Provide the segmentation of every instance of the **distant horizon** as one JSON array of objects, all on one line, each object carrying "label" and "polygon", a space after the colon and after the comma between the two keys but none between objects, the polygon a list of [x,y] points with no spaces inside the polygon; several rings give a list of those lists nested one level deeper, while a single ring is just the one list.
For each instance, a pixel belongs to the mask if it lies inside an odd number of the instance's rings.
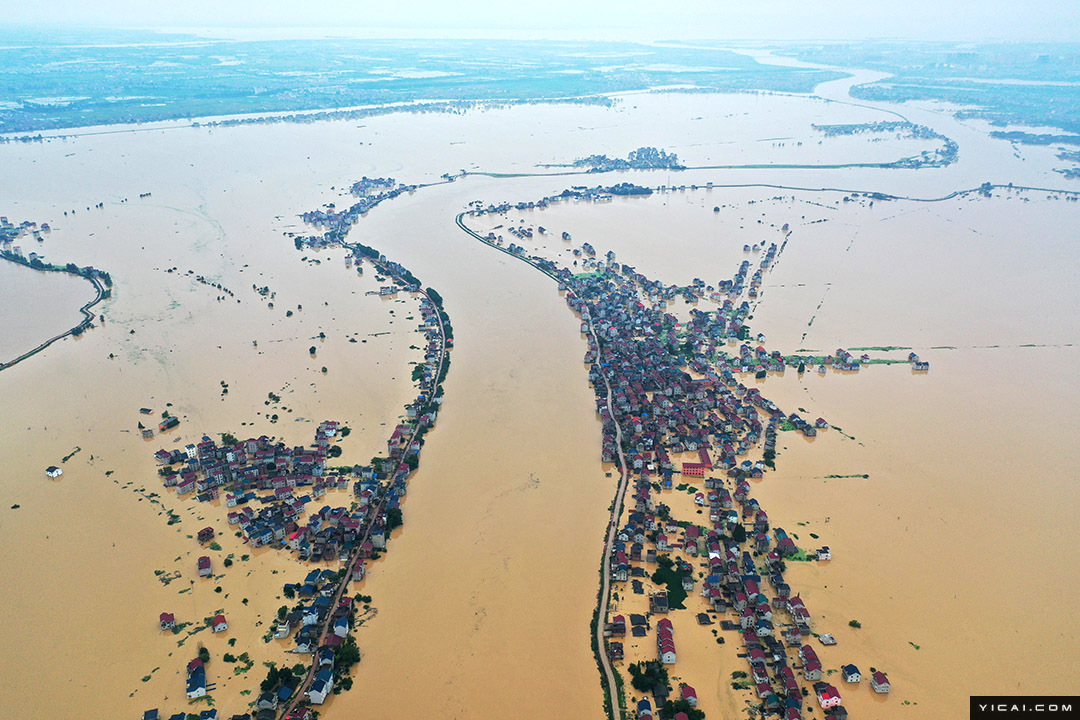
[{"label": "distant horizon", "polygon": [[[480,40],[530,42],[578,42],[656,44],[687,44],[700,43],[718,46],[724,44],[738,46],[807,43],[840,44],[885,44],[889,43],[978,45],[1017,44],[1080,45],[1080,38],[1070,39],[998,37],[990,36],[980,38],[948,37],[931,38],[894,35],[855,37],[796,36],[684,37],[631,32],[624,30],[595,31],[584,35],[579,32],[483,28],[433,28],[290,26],[285,27],[189,26],[99,25],[85,23],[68,24],[0,21],[0,35],[10,35],[28,31],[36,33],[64,32],[79,33],[143,33],[147,35],[178,36],[191,39],[162,40],[164,44],[202,41],[249,42],[316,40],[421,40],[431,41]],[[101,44],[110,44],[106,39]]]},{"label": "distant horizon", "polygon": [[3,29],[47,29],[197,33],[221,39],[308,39],[338,37],[400,39],[505,39],[645,42],[676,38],[685,41],[742,42],[851,42],[855,41],[940,42],[1080,42],[1080,3],[1050,1],[1030,5],[1000,0],[909,0],[903,7],[869,4],[855,0],[822,0],[812,5],[796,0],[773,0],[750,6],[730,0],[669,0],[661,5],[637,5],[605,0],[584,4],[569,0],[549,0],[537,6],[514,5],[492,0],[461,0],[451,6],[434,0],[403,0],[393,5],[359,6],[346,0],[326,0],[316,6],[303,6],[284,0],[231,0],[227,4],[209,0],[190,0],[182,5],[155,0],[40,0],[32,5],[14,0],[0,0]]}]

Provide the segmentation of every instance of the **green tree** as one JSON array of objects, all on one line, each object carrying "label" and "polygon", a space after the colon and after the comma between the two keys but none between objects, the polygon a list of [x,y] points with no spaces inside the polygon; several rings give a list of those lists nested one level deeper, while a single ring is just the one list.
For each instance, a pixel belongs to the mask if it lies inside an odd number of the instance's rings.
[{"label": "green tree", "polygon": [[690,720],[704,720],[705,714],[703,711],[692,707],[687,700],[680,699],[675,701],[668,700],[660,710],[660,717],[666,720],[673,720],[677,714],[681,712],[686,714]]},{"label": "green tree", "polygon": [[634,663],[628,667],[631,675],[631,685],[640,692],[650,692],[658,685],[667,685],[669,680],[667,670],[659,663],[654,661]]},{"label": "green tree", "polygon": [[732,535],[732,539],[737,543],[742,543],[746,541],[746,532],[745,528],[741,523],[737,523],[734,528]]},{"label": "green tree", "polygon": [[340,648],[337,653],[335,659],[338,667],[341,668],[342,672],[346,672],[351,666],[360,660],[359,650],[351,635]]},{"label": "green tree", "polygon": [[387,530],[391,531],[403,524],[403,518],[401,508],[390,508],[387,512]]},{"label": "green tree", "polygon": [[279,678],[279,671],[275,665],[271,665],[264,680],[260,683],[260,689],[264,692],[268,692],[277,687]]}]

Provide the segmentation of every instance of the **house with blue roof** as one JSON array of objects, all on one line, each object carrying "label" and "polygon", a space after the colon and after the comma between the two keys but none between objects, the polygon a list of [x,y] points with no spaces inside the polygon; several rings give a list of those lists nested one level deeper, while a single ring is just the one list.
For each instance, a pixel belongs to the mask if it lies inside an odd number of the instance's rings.
[{"label": "house with blue roof", "polygon": [[330,669],[324,669],[317,674],[315,679],[307,693],[310,702],[314,704],[322,704],[333,690],[333,671]]}]

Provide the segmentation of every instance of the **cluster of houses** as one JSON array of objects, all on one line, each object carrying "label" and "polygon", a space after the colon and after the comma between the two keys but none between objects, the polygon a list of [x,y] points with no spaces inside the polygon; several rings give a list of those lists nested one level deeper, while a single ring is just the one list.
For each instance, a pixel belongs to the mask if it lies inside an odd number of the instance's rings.
[{"label": "cluster of houses", "polygon": [[[644,593],[645,565],[663,559],[662,554],[678,550],[699,561],[706,574],[698,590],[695,567],[679,557],[673,563],[687,592],[699,591],[714,613],[733,613],[739,623],[721,623],[740,632],[754,687],[766,713],[792,720],[803,718],[803,692],[797,673],[807,683],[821,682],[822,664],[808,643],[814,621],[805,603],[785,580],[786,561],[800,552],[791,535],[771,525],[767,513],[750,494],[750,480],[762,477],[767,458],[774,457],[779,426],[812,436],[829,425],[822,417],[810,422],[793,413],[786,414],[754,388],[747,388],[738,378],[738,373],[783,370],[790,358],[744,343],[729,357],[727,343],[748,339],[749,302],[782,248],[774,243],[766,248],[756,269],[744,260],[734,277],[712,286],[697,278],[687,287],[663,285],[616,261],[613,254],[597,260],[594,249],[581,249],[593,274],[576,273],[534,256],[525,259],[556,278],[569,306],[578,314],[589,346],[585,356],[602,424],[602,460],[616,461],[616,435],[621,435],[628,470],[634,474],[626,504],[627,518],[611,547],[612,580],[632,583],[634,594]],[[710,526],[675,522],[666,506],[656,501],[655,488],[671,489],[675,476],[705,485],[694,502],[708,512]],[[607,655],[615,661],[625,659],[626,617],[616,614],[606,623]],[[674,297],[694,299],[708,296],[718,303],[713,313],[693,308],[686,324],[666,311]],[[657,663],[676,662],[672,622],[663,616],[656,624]],[[838,690],[827,683],[815,687],[816,700],[831,720],[847,718]],[[863,360],[842,349],[822,363],[846,370],[857,369]],[[668,593],[652,592],[648,608],[653,615],[668,613]],[[648,635],[647,617],[631,614],[630,625],[635,638]],[[645,697],[638,704],[638,718],[652,717],[652,703]],[[653,694],[658,705],[666,700],[671,688],[657,687]],[[761,447],[765,453],[759,461],[748,456]],[[699,623],[712,624],[708,613],[700,613]],[[828,547],[818,550],[818,558],[830,558]],[[489,233],[487,242],[497,245],[498,238]],[[876,687],[888,688],[884,674]],[[477,206],[476,214],[494,210]],[[526,249],[513,246],[522,257]]]},{"label": "cluster of houses", "polygon": [[38,222],[25,220],[17,224],[11,222],[7,216],[0,216],[0,245],[5,250],[12,250],[21,253],[21,249],[11,247],[14,240],[21,236],[30,235],[35,239],[42,240],[41,233],[51,231],[50,223],[42,223],[39,228]]},{"label": "cluster of houses", "polygon": [[853,354],[842,348],[838,348],[833,356],[826,357],[824,363],[826,366],[830,365],[835,369],[846,371],[858,371],[863,363],[870,361],[870,356],[864,353],[859,358],[855,358]]},{"label": "cluster of houses", "polygon": [[[258,703],[259,707],[255,713],[247,712],[228,716],[228,720],[277,720],[276,704],[274,709],[269,709],[262,707],[262,703]],[[195,713],[181,712],[168,716],[168,720],[190,720],[195,716],[200,720],[226,720],[226,716],[220,714],[216,708],[211,708]],[[315,714],[310,707],[302,707],[294,710],[281,720],[314,720]],[[145,711],[142,716],[143,720],[166,720],[157,709]]]},{"label": "cluster of houses", "polygon": [[[534,201],[522,201],[515,203],[504,202],[496,204],[492,203],[485,206],[481,201],[472,202],[470,212],[475,215],[504,213],[512,209],[520,211],[535,209],[544,209],[561,202],[577,202],[584,201],[602,203],[611,202],[614,196],[624,195],[651,195],[654,189],[630,183],[619,183],[611,186],[598,185],[593,187],[583,186],[574,186],[555,195],[546,196]],[[570,234],[564,231],[561,236],[565,240],[571,240]]]},{"label": "cluster of houses", "polygon": [[679,162],[676,153],[668,153],[664,150],[651,147],[642,147],[629,153],[627,158],[611,158],[606,155],[593,155],[578,159],[573,162],[572,167],[587,167],[589,172],[600,172],[619,171],[631,169],[661,169],[682,170],[687,168]]},{"label": "cluster of houses", "polygon": [[[636,716],[638,720],[653,720],[654,716],[652,703],[647,696],[637,701],[636,706]],[[680,685],[680,699],[685,701],[692,708],[696,708],[698,703],[696,690],[690,685],[684,683]],[[679,711],[672,716],[672,720],[689,720],[689,715],[685,712]],[[667,698],[667,695],[663,695],[663,699],[657,697],[657,707],[659,708]]]},{"label": "cluster of houses", "polygon": [[[309,572],[303,583],[285,587],[288,591],[290,587],[301,600],[275,627],[274,638],[279,639],[293,638],[296,646],[293,653],[327,655],[325,648],[337,649],[349,634],[348,618],[352,615],[354,608],[353,597],[343,597],[336,604],[332,601],[339,587],[339,579],[336,573],[327,569],[321,570],[316,569]],[[365,576],[365,565],[362,559],[354,565],[351,577],[344,579],[357,582]],[[318,646],[321,631],[325,626],[331,630],[323,647]]]},{"label": "cluster of houses", "polygon": [[350,227],[363,215],[384,201],[392,199],[404,193],[416,190],[418,186],[414,185],[399,184],[392,178],[369,178],[365,176],[350,187],[350,193],[358,199],[345,211],[338,211],[335,204],[331,203],[322,208],[302,213],[300,217],[304,222],[326,230],[322,236],[313,236],[301,239],[300,244],[307,247],[325,247],[337,244],[346,236]]},{"label": "cluster of houses", "polygon": [[[290,447],[265,437],[220,446],[206,435],[198,445],[189,445],[183,450],[160,450],[154,455],[163,465],[164,485],[175,486],[178,496],[193,494],[201,501],[212,501],[224,492],[229,524],[237,527],[253,547],[272,545],[289,548],[303,561],[332,560],[348,556],[366,533],[371,537],[360,550],[370,557],[374,550],[385,547],[387,509],[398,506],[410,465],[403,463],[395,471],[355,465],[347,475],[326,470],[329,440],[338,433],[338,423],[330,421],[320,424],[313,447]],[[355,476],[354,491],[360,506],[354,510],[326,505],[302,519],[308,503],[321,499],[330,489],[347,489]],[[212,573],[210,556],[198,558],[198,574],[206,577]],[[200,530],[198,540],[204,543],[214,538],[212,527]],[[380,513],[375,510],[388,494],[389,501]]]},{"label": "cluster of houses", "polygon": [[[314,675],[304,695],[311,705],[321,705],[334,689],[335,652],[348,637],[354,599],[342,596],[342,584],[364,578],[365,562],[385,547],[393,522],[400,523],[400,502],[406,492],[408,476],[418,467],[423,435],[434,425],[442,397],[443,354],[452,346],[448,328],[441,319],[442,311],[426,293],[420,299],[421,327],[427,342],[417,396],[405,409],[405,419],[396,426],[388,441],[387,455],[368,466],[354,466],[347,470],[328,468],[332,440],[343,430],[336,421],[325,421],[318,426],[313,445],[290,447],[265,436],[219,445],[208,436],[181,449],[156,451],[164,484],[175,488],[179,496],[192,495],[202,502],[214,501],[224,494],[229,524],[238,528],[246,542],[255,547],[271,545],[294,551],[301,561],[342,560],[351,571],[346,578],[330,570],[312,570],[302,583],[292,589],[302,600],[274,629],[275,638],[294,637],[296,653],[314,655]],[[282,688],[259,697],[255,714],[234,717],[277,718],[279,702],[290,702],[294,688]],[[303,518],[309,503],[320,500],[330,490],[346,489],[353,483],[353,509],[325,505]],[[406,269],[380,255],[375,266],[411,291],[419,291],[419,285]],[[202,697],[208,691],[203,664],[196,659],[188,668],[188,697]],[[383,200],[402,190],[403,186],[371,195],[370,191],[392,186],[393,180],[366,178],[352,191]],[[196,565],[199,576],[212,575],[211,557],[200,556]],[[285,720],[303,720],[310,717],[308,707],[290,711]],[[199,543],[210,543],[216,533],[209,526],[198,532]],[[161,629],[171,629],[176,622],[172,613],[161,614]],[[224,616],[213,618],[214,633],[228,628]]]}]

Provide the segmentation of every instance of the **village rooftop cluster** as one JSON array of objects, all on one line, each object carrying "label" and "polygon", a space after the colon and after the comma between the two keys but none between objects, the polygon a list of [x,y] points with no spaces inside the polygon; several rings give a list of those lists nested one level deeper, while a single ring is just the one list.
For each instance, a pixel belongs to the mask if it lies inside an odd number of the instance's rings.
[{"label": "village rooftop cluster", "polygon": [[[328,461],[342,453],[336,441],[351,431],[334,420],[319,424],[312,445],[291,447],[265,436],[239,441],[225,434],[221,446],[205,434],[199,443],[155,452],[165,486],[201,502],[211,502],[224,495],[228,522],[251,547],[268,546],[295,553],[300,562],[340,562],[340,571],[312,569],[302,583],[285,585],[285,597],[300,598],[297,605],[280,617],[272,635],[280,640],[292,636],[296,645],[292,652],[314,658],[307,675],[291,683],[280,682],[253,703],[254,711],[233,718],[304,720],[312,716],[310,708],[296,706],[300,699],[311,705],[321,705],[332,692],[352,687],[349,667],[360,656],[350,632],[356,616],[353,598],[345,595],[348,585],[364,580],[367,561],[385,550],[391,530],[402,524],[401,500],[406,494],[408,479],[417,468],[425,434],[434,426],[442,399],[442,383],[448,367],[452,333],[440,296],[430,288],[422,292],[408,269],[365,246],[350,246],[336,239],[332,242],[352,249],[349,260],[371,259],[377,271],[390,278],[394,292],[400,287],[419,296],[422,332],[426,341],[424,361],[413,374],[419,388],[387,442],[387,456],[374,458],[370,465],[331,467]],[[195,658],[188,666],[187,697],[196,700],[212,690],[203,658]],[[307,506],[334,490],[346,490],[352,484],[350,507],[324,505],[310,513]],[[354,193],[376,192],[393,184],[391,179],[365,179],[353,188]],[[195,570],[200,578],[214,574],[210,555],[199,556]],[[199,543],[211,542],[216,534],[211,526],[198,531]],[[176,617],[166,612],[159,617],[162,629],[172,628]],[[217,616],[211,625],[215,632],[228,628],[224,616]],[[334,221],[338,230],[346,230],[341,217]],[[156,717],[156,709],[146,715]]]},{"label": "village rooftop cluster", "polygon": [[[738,375],[784,370],[789,358],[800,361],[800,372],[808,359],[766,350],[762,334],[750,345],[749,315],[764,278],[786,246],[791,229],[783,225],[780,242],[764,243],[744,251],[761,253],[756,263],[744,259],[732,277],[709,283],[697,277],[687,286],[664,285],[617,261],[613,251],[600,257],[587,242],[572,254],[582,262],[573,270],[515,244],[505,247],[494,232],[475,238],[520,258],[553,278],[578,317],[589,348],[584,357],[602,425],[601,461],[625,461],[632,478],[625,503],[627,516],[610,548],[611,581],[631,584],[629,596],[645,594],[645,577],[667,575],[682,594],[697,592],[708,608],[696,618],[700,624],[713,624],[712,615],[732,616],[720,626],[740,633],[758,709],[764,715],[799,720],[804,716],[804,694],[798,676],[811,685],[815,699],[830,720],[847,718],[838,689],[822,681],[822,663],[808,642],[814,634],[811,611],[785,580],[786,561],[831,558],[830,548],[802,551],[787,532],[771,525],[767,513],[750,494],[750,483],[775,463],[778,430],[794,430],[810,438],[830,426],[823,417],[809,422],[796,413],[786,414],[756,388],[747,388]],[[655,654],[632,665],[632,675],[656,678],[647,695],[628,703],[640,720],[652,720],[655,712],[667,720],[688,720],[691,712],[699,713],[696,689],[684,683],[675,698],[661,668],[678,662],[676,631],[667,615],[683,607],[679,598],[673,608],[671,583],[648,594],[648,611],[626,617],[620,612],[604,618],[605,656],[616,663],[627,659],[626,632],[644,639],[655,621]],[[681,489],[694,492],[696,506],[709,513],[707,526],[677,518],[659,496],[672,489],[677,477]],[[692,304],[704,298],[717,304],[713,311],[692,308],[685,324],[667,310],[676,297]],[[863,360],[840,348],[820,364],[855,372]],[[873,690],[884,694],[890,687],[884,672],[874,671]],[[469,214],[476,216],[502,212],[509,207],[475,205]],[[818,637],[823,644],[836,643],[826,632]],[[532,237],[518,229],[519,240]],[[742,340],[733,354],[727,349]]]}]

